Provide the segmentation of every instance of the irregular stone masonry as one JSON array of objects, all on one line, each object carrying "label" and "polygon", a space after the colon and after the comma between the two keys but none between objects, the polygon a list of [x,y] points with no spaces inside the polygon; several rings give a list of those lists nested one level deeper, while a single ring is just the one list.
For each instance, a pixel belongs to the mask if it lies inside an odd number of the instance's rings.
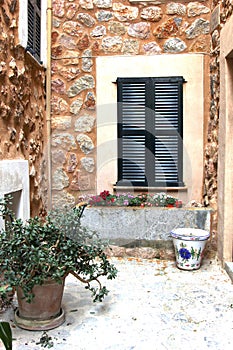
[{"label": "irregular stone masonry", "polygon": [[[199,52],[209,53],[210,7],[209,2],[166,2],[162,1],[144,2],[101,0],[83,0],[70,2],[63,0],[53,0],[52,58],[52,113],[53,123],[52,158],[57,158],[58,146],[60,154],[60,162],[53,162],[53,179],[55,191],[53,197],[54,202],[64,203],[68,197],[70,202],[75,204],[79,191],[85,191],[92,192],[95,185],[95,150],[96,132],[95,128],[96,108],[96,86],[95,57],[109,55],[152,55],[157,54]],[[71,153],[73,159],[75,154],[76,159],[70,167]],[[91,163],[91,167],[84,166],[88,163]],[[63,117],[66,122],[60,122]]]},{"label": "irregular stone masonry", "polygon": [[[219,57],[220,55],[220,31],[224,24],[231,15],[232,13],[232,2],[227,0],[221,3],[220,12],[220,24],[211,34],[211,49],[210,68],[211,90],[210,113],[208,127],[208,133],[205,151],[205,164],[204,203],[205,205],[210,206],[216,210],[213,215],[212,232],[212,246],[216,245],[217,235],[217,198],[218,194],[217,179],[218,151],[218,137],[219,117],[219,113],[220,77]],[[214,0],[212,4],[213,9],[220,3],[216,0]]]},{"label": "irregular stone masonry", "polygon": [[[225,0],[221,3],[220,10],[220,24],[211,34],[211,53],[210,64],[211,92],[210,111],[207,140],[205,151],[205,166],[204,173],[205,177],[204,190],[204,204],[215,209],[215,213],[213,215],[211,243],[212,243],[212,247],[216,246],[217,236],[217,198],[218,194],[217,177],[218,153],[218,138],[219,116],[220,74],[219,60],[220,52],[220,32],[226,21],[232,14],[233,7],[230,0]],[[219,0],[213,0],[211,9],[213,9],[219,4]]]},{"label": "irregular stone masonry", "polygon": [[9,159],[27,159],[29,162],[30,173],[31,213],[35,215],[44,211],[44,203],[46,197],[47,187],[47,178],[42,168],[44,148],[47,144],[46,140],[45,105],[45,74],[44,67],[40,66],[18,43],[18,24],[19,10],[17,1],[13,0],[11,1],[0,1],[0,107],[0,160]]}]

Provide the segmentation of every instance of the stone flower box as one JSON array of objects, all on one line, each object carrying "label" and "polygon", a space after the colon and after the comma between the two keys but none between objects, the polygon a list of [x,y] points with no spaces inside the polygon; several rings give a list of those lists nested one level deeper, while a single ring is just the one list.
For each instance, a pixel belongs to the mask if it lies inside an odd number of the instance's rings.
[{"label": "stone flower box", "polygon": [[187,227],[198,228],[211,231],[211,215],[212,209],[208,208],[199,208],[195,207],[187,208],[177,208],[147,207],[143,208],[137,207],[86,207],[82,220],[83,224],[87,225],[90,229],[94,230],[99,234],[101,238],[108,240],[111,245],[119,247],[123,247],[132,251],[135,247],[149,247],[157,250],[155,257],[160,257],[163,250],[166,258],[166,254],[173,256],[173,245],[170,233],[173,229],[180,227]]}]

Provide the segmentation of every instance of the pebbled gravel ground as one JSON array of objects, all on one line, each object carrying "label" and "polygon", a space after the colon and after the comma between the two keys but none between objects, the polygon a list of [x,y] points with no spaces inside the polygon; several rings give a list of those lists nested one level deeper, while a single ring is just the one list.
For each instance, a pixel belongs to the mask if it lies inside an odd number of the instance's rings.
[{"label": "pebbled gravel ground", "polygon": [[112,281],[106,281],[106,286],[111,291],[102,303],[93,304],[89,292],[77,281],[71,276],[67,278],[63,300],[63,307],[66,313],[66,319],[63,325],[55,329],[46,332],[44,336],[51,339],[42,346],[43,332],[39,331],[29,331],[18,328],[14,324],[13,310],[11,309],[0,315],[1,320],[10,320],[14,338],[13,350],[33,350],[45,348],[49,348],[49,344],[53,345],[50,349],[59,350],[132,350],[199,350],[228,350],[233,349],[233,285],[226,272],[222,269],[217,261],[204,260],[200,269],[195,271],[186,271],[180,270],[175,266],[175,262],[152,259],[145,260],[132,258],[110,258],[118,270],[118,277]]}]

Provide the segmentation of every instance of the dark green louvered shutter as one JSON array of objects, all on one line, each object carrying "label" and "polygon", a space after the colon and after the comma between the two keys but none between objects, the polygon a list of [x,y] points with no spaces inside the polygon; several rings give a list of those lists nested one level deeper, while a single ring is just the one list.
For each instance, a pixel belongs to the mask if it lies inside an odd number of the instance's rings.
[{"label": "dark green louvered shutter", "polygon": [[183,186],[182,173],[182,110],[183,98],[182,94],[184,81],[182,77],[163,77],[161,78],[117,78],[118,92],[118,182],[123,186],[129,185],[129,181],[133,186]]},{"label": "dark green louvered shutter", "polygon": [[39,0],[28,0],[28,36],[27,49],[39,62],[40,60],[41,37],[41,1]]},{"label": "dark green louvered shutter", "polygon": [[154,79],[154,93],[155,129],[155,182],[159,185],[165,182],[167,186],[183,186],[182,171],[182,145],[183,131],[182,125],[183,115],[182,111],[183,99],[183,83],[184,81],[182,77],[172,77],[170,78],[158,78]]},{"label": "dark green louvered shutter", "polygon": [[128,79],[126,82],[124,79],[117,79],[118,87],[118,99],[119,103],[118,114],[118,126],[119,144],[118,142],[120,156],[118,158],[119,162],[118,171],[119,169],[118,177],[122,180],[121,185],[128,184],[128,181],[137,186],[141,186],[145,184],[146,180],[146,117],[145,119],[146,111],[146,82],[138,80],[137,81]]}]

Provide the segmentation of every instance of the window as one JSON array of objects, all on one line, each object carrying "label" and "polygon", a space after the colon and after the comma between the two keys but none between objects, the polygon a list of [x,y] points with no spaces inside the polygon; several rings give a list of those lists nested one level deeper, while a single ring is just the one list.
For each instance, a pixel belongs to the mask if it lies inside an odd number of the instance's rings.
[{"label": "window", "polygon": [[183,144],[182,140],[183,134],[183,87],[184,79],[180,76],[175,77],[143,78],[117,78],[118,107],[118,180],[117,185],[122,186],[129,186],[164,187],[176,187],[183,186]]},{"label": "window", "polygon": [[28,34],[27,49],[36,59],[40,61],[41,31],[41,1],[39,0],[28,0]]},{"label": "window", "polygon": [[19,27],[18,31],[20,44],[39,62],[45,66],[46,66],[47,50],[47,17],[46,13],[47,9],[47,1],[35,0],[20,0],[19,5]]}]

